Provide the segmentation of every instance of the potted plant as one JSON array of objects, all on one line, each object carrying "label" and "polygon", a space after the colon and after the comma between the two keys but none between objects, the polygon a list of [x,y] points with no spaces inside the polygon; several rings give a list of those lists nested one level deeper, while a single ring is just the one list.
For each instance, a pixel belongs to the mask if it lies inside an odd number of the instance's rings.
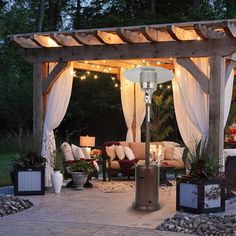
[{"label": "potted plant", "polygon": [[44,185],[45,167],[46,159],[42,157],[35,152],[31,151],[22,154],[18,153],[15,156],[10,168],[10,173],[13,185],[14,185],[14,189],[15,195],[25,195],[40,194],[44,194]]},{"label": "potted plant", "polygon": [[60,151],[56,150],[53,155],[52,157],[51,166],[53,167],[54,173],[51,175],[52,183],[53,192],[58,193],[62,192],[61,191],[61,189],[63,182],[63,175],[61,173],[62,163],[62,159]]},{"label": "potted plant", "polygon": [[72,176],[73,183],[76,185],[75,190],[82,190],[84,185],[86,182],[89,174],[90,174],[95,171],[95,168],[92,160],[88,160],[81,158],[79,160],[71,161],[68,163]]},{"label": "potted plant", "polygon": [[219,171],[219,167],[218,158],[217,158],[209,152],[209,146],[205,142],[201,141],[198,144],[194,145],[192,149],[186,148],[183,155],[183,158],[188,174],[177,179],[176,200],[176,209],[179,210],[188,211],[194,213],[206,213],[224,211],[225,209],[225,188],[221,177]]}]

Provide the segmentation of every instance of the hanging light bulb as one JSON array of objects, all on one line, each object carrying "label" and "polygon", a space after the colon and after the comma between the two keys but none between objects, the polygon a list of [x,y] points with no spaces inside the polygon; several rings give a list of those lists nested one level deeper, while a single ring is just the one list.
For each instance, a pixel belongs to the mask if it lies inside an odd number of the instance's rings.
[{"label": "hanging light bulb", "polygon": [[161,83],[159,86],[159,88],[162,88],[163,87]]},{"label": "hanging light bulb", "polygon": [[115,87],[118,87],[118,84],[116,82]]},{"label": "hanging light bulb", "polygon": [[97,79],[99,77],[96,75],[94,75],[94,79]]},{"label": "hanging light bulb", "polygon": [[89,75],[90,73],[90,71],[85,72]]},{"label": "hanging light bulb", "polygon": [[114,81],[115,79],[114,75],[113,77],[110,78]]}]

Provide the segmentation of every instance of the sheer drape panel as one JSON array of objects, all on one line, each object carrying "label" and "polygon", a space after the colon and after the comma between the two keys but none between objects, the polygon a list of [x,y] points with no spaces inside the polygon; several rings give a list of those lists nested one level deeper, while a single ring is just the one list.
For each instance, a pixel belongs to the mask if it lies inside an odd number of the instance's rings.
[{"label": "sheer drape panel", "polygon": [[[208,95],[203,92],[197,80],[185,69],[174,61],[175,71],[175,75],[176,77],[173,81],[173,86],[178,89],[173,89],[174,97],[175,109],[177,121],[179,127],[188,127],[189,129],[180,128],[181,135],[185,143],[189,148],[191,143],[199,142],[202,137],[206,138],[208,134],[209,124],[209,120]],[[209,63],[207,58],[197,58],[192,60],[209,79],[209,74],[210,72],[209,67]],[[187,118],[183,122],[183,116],[187,116]],[[178,110],[181,110],[181,115],[180,113]]]},{"label": "sheer drape panel", "polygon": [[230,109],[232,97],[233,90],[234,76],[234,70],[231,71],[233,72],[231,72],[228,80],[225,87],[225,98],[224,115],[224,127],[225,127],[228,117]]},{"label": "sheer drape panel", "polygon": [[127,128],[128,129],[126,137],[126,141],[131,142],[133,142],[134,138],[133,136],[132,127],[134,115],[134,83],[130,82],[125,78],[123,74],[124,70],[122,68],[120,71],[121,95],[121,99],[123,112]]},{"label": "sheer drape panel", "polygon": [[[209,130],[209,96],[203,92],[197,80],[188,72],[174,61],[175,71],[175,79],[172,81],[173,89],[174,102],[176,117],[179,129],[184,142],[187,146],[191,148],[190,145],[194,143],[199,142],[202,137],[207,138]],[[230,108],[231,101],[232,97],[233,81],[234,76],[232,71],[226,85],[225,90],[225,99],[224,120],[224,124],[226,124]],[[210,74],[209,62],[208,58],[199,58],[195,59],[192,59],[193,61],[205,75],[209,78]]]},{"label": "sheer drape panel", "polygon": [[146,107],[144,95],[144,91],[142,91],[139,83],[135,83],[135,99],[136,105],[135,103],[136,109],[136,123],[135,138],[135,142],[141,142],[141,126],[143,122],[146,112]]},{"label": "sheer drape panel", "polygon": [[[47,159],[45,178],[46,186],[49,186],[51,182],[51,178],[52,168],[50,164],[52,160],[52,156],[55,150],[56,150],[55,139],[53,130],[58,127],[62,120],[66,112],[69,102],[71,94],[73,79],[73,66],[68,67],[63,73],[57,80],[52,87],[48,97],[46,113],[44,124],[43,139],[41,155]],[[53,69],[56,64],[51,62],[49,66],[49,72]]]}]

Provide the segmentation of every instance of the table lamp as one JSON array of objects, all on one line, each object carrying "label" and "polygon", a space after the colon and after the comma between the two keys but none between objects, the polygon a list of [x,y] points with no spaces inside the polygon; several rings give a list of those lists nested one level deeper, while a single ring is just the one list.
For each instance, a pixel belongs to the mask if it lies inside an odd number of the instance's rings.
[{"label": "table lamp", "polygon": [[91,151],[91,147],[95,147],[95,137],[89,136],[80,136],[80,145],[81,147],[85,147],[85,149],[88,154],[89,155]]}]

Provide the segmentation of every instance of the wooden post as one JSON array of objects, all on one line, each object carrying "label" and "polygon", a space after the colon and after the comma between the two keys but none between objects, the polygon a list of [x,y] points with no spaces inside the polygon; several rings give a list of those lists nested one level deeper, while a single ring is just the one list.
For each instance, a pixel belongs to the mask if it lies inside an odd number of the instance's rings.
[{"label": "wooden post", "polygon": [[42,140],[44,113],[43,108],[43,99],[42,86],[42,82],[46,77],[46,64],[44,63],[35,63],[34,65],[33,86],[33,134],[35,149],[36,147],[36,152],[40,154],[41,150]]},{"label": "wooden post", "polygon": [[224,100],[225,78],[225,65],[224,58],[220,56],[212,56],[210,59],[210,75],[209,98],[209,146],[211,151],[215,157],[219,158],[219,163],[221,166],[220,171],[224,172],[224,159],[223,155],[224,135]]}]

